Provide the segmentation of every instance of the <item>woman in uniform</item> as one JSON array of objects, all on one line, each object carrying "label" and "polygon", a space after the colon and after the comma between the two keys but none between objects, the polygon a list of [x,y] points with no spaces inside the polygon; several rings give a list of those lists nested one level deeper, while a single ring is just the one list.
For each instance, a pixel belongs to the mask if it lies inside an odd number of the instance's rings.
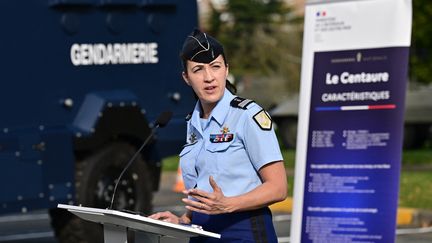
[{"label": "woman in uniform", "polygon": [[154,213],[151,218],[175,223],[200,225],[205,230],[221,234],[221,239],[201,237],[191,238],[191,242],[277,242],[269,205],[284,200],[287,194],[287,183],[283,160],[273,128],[272,121],[267,112],[251,100],[240,98],[233,94],[232,86],[227,80],[229,69],[222,45],[216,39],[196,29],[185,41],[181,55],[184,70],[182,74],[184,80],[193,90],[198,100],[192,114],[187,117],[187,142],[180,154],[180,164],[186,189],[183,193],[188,196],[183,201],[188,211],[179,217],[169,212]]}]

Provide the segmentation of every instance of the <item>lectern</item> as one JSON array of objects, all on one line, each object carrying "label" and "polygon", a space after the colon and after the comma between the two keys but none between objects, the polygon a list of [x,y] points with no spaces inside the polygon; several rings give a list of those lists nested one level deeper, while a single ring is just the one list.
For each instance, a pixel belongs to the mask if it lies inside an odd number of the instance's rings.
[{"label": "lectern", "polygon": [[162,237],[187,238],[198,236],[204,236],[216,238],[220,238],[220,234],[209,232],[193,225],[187,225],[175,224],[158,220],[135,214],[108,209],[102,209],[78,206],[74,206],[62,204],[58,204],[58,208],[65,209],[83,219],[93,222],[102,224],[104,229],[104,243],[127,243],[127,230],[130,229],[135,231],[144,233],[142,237],[147,242],[159,242]]}]

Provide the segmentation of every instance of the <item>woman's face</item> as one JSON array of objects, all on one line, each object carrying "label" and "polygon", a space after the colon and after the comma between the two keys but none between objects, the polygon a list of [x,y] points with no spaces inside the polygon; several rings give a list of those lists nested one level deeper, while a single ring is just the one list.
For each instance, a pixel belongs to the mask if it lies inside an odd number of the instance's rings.
[{"label": "woman's face", "polygon": [[186,83],[191,86],[195,93],[198,97],[202,105],[215,105],[223,96],[226,84],[226,80],[228,73],[228,69],[221,54],[216,59],[209,63],[200,63],[191,61],[187,61],[187,72],[183,72],[183,77]]}]

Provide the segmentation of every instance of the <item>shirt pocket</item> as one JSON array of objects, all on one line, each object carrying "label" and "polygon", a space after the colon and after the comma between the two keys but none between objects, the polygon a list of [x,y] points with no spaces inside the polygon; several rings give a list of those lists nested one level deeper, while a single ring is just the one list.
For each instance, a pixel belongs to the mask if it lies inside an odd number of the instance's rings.
[{"label": "shirt pocket", "polygon": [[206,147],[206,150],[213,153],[226,152],[230,146],[231,147],[233,145],[234,141],[229,141],[231,142],[212,143],[208,143]]}]

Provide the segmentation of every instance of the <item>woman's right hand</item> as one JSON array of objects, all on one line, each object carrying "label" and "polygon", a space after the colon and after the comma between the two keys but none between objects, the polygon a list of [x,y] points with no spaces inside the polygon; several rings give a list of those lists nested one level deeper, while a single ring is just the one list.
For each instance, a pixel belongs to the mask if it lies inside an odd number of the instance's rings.
[{"label": "woman's right hand", "polygon": [[153,219],[160,220],[167,222],[178,224],[190,224],[190,218],[189,218],[187,213],[186,213],[180,217],[179,217],[168,211],[164,211],[166,212],[159,212],[151,215],[148,217]]},{"label": "woman's right hand", "polygon": [[159,212],[151,215],[148,217],[153,219],[160,220],[167,222],[178,224],[180,223],[180,217],[179,217],[168,211],[164,211],[166,212]]}]

